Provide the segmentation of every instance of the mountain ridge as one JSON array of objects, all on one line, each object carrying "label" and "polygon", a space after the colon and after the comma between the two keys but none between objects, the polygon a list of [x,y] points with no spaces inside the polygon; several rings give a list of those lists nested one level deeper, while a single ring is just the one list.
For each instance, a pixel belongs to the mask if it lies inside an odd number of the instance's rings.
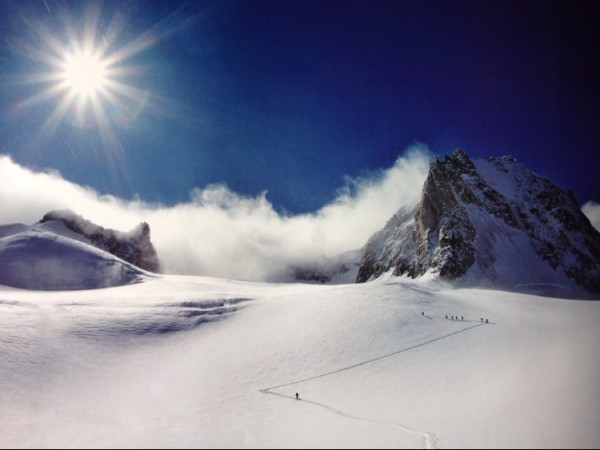
[{"label": "mountain ridge", "polygon": [[99,226],[69,210],[61,211],[52,211],[46,214],[39,223],[43,224],[52,221],[60,221],[70,230],[84,238],[93,245],[142,269],[152,272],[159,273],[161,268],[157,253],[150,239],[150,226],[144,221],[129,232],[123,232]]},{"label": "mountain ridge", "polygon": [[16,224],[0,226],[0,284],[21,289],[56,291],[97,289],[135,284],[153,275],[159,268],[157,255],[151,243],[149,226],[143,223],[129,232],[122,232],[102,228],[69,211],[54,211],[45,215],[41,221],[31,226]]}]

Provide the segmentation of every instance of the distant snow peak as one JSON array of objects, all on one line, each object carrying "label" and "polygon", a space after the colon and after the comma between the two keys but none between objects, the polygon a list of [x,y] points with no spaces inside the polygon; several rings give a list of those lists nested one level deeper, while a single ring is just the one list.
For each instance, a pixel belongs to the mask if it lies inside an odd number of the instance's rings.
[{"label": "distant snow peak", "polygon": [[525,286],[562,286],[581,296],[582,289],[589,293],[600,295],[600,235],[581,211],[572,192],[566,193],[549,180],[530,171],[513,157],[508,156],[473,162],[463,150],[457,150],[442,160],[436,157],[433,161],[423,187],[420,204],[413,210],[401,209],[381,231],[372,236],[364,249],[357,282],[364,282],[391,270],[396,275],[406,275],[414,279],[429,272],[461,285],[480,285],[521,289]]},{"label": "distant snow peak", "polygon": [[160,272],[160,265],[157,253],[150,239],[150,228],[148,224],[143,222],[127,233],[110,229],[106,229],[91,222],[69,210],[47,212],[40,222],[41,224],[53,221],[62,222],[71,231],[85,238],[93,245],[142,269],[156,273]]}]

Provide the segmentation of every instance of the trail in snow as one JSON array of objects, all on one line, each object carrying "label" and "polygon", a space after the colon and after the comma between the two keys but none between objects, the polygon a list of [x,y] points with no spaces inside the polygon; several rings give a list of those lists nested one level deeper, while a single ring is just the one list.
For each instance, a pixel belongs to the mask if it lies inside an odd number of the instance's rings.
[{"label": "trail in snow", "polygon": [[340,410],[324,404],[310,400],[304,399],[295,399],[295,397],[269,391],[263,390],[262,393],[278,396],[284,398],[303,402],[323,408],[335,414],[348,418],[361,421],[392,426],[401,430],[404,432],[420,436],[424,439],[426,449],[435,449],[439,448],[439,439],[435,434],[414,430],[393,422],[389,421],[368,418],[352,415],[344,412]]},{"label": "trail in snow", "polygon": [[268,388],[261,390],[263,392],[301,383],[320,378],[322,378],[349,370],[387,358],[436,342],[440,340],[445,339],[454,335],[459,334],[486,324],[484,323],[477,323],[477,324],[424,342],[391,353],[368,360],[357,363],[353,365],[338,369],[333,371],[303,379]]},{"label": "trail in snow", "polygon": [[439,439],[436,435],[432,433],[414,430],[393,422],[356,416],[349,414],[325,404],[305,399],[297,399],[294,397],[274,392],[273,390],[322,378],[343,372],[397,355],[453,336],[476,328],[485,325],[490,324],[481,322],[476,324],[436,338],[378,357],[322,374],[299,380],[267,388],[260,391],[260,393],[274,395],[288,399],[305,402],[325,409],[335,414],[356,420],[389,425],[411,434],[422,436],[425,442],[425,447],[429,449],[435,449],[439,448]]}]

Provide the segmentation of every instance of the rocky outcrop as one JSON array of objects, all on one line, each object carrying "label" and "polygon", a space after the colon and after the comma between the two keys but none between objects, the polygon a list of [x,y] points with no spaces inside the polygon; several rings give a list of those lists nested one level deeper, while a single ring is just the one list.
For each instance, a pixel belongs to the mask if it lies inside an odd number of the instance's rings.
[{"label": "rocky outcrop", "polygon": [[341,254],[334,258],[321,257],[310,263],[300,264],[289,266],[288,270],[291,280],[296,281],[314,283],[350,283],[355,279],[361,257],[359,250],[355,250]]},{"label": "rocky outcrop", "polygon": [[[573,194],[564,192],[548,179],[531,172],[511,157],[491,158],[487,161],[474,162],[460,149],[442,160],[437,158],[432,163],[422,191],[421,202],[412,210],[401,209],[388,223],[384,229],[373,236],[365,246],[357,282],[363,282],[387,272],[416,278],[430,271],[449,281],[470,279],[493,285],[500,284],[506,280],[516,283],[556,284],[564,282],[564,278],[591,293],[600,294],[600,235],[581,211]],[[531,267],[521,267],[534,259],[544,268],[533,271]]]},{"label": "rocky outcrop", "polygon": [[46,214],[40,222],[60,221],[70,230],[84,238],[91,244],[140,268],[148,271],[158,273],[161,269],[157,253],[150,239],[150,227],[146,222],[142,223],[129,232],[122,232],[101,227],[70,211],[53,211]]}]

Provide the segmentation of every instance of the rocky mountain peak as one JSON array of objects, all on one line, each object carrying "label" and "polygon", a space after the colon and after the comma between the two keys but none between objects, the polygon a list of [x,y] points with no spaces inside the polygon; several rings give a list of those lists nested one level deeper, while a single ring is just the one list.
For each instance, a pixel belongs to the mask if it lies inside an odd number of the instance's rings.
[{"label": "rocky mountain peak", "polygon": [[103,228],[80,216],[71,211],[51,211],[43,217],[40,223],[45,223],[51,221],[60,221],[70,230],[83,238],[93,245],[142,269],[154,272],[160,272],[160,265],[157,253],[151,241],[150,227],[145,221],[129,232],[124,232]]},{"label": "rocky mountain peak", "polygon": [[363,259],[356,282],[362,282],[392,270],[394,274],[416,278],[430,272],[460,284],[483,285],[513,288],[526,286],[559,285],[571,290],[583,290],[600,295],[600,236],[580,210],[574,195],[563,191],[548,179],[532,172],[509,156],[473,162],[463,150],[457,150],[443,159],[434,158],[422,190],[421,201],[408,216],[406,210],[400,211],[380,232],[373,236],[363,250]]}]

